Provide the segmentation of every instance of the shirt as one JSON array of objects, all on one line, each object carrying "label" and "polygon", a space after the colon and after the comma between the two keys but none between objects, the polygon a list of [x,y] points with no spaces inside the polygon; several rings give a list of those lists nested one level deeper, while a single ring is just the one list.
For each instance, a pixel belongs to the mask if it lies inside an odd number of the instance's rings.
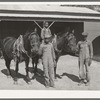
[{"label": "shirt", "polygon": [[86,40],[87,41],[79,41],[77,45],[77,47],[79,51],[79,58],[84,58],[82,59],[91,58],[93,57],[93,50],[92,43],[91,42]]},{"label": "shirt", "polygon": [[51,32],[49,28],[45,28],[45,26],[41,31],[41,38],[44,39],[45,34],[50,35],[51,37]]},{"label": "shirt", "polygon": [[40,46],[40,54],[41,54],[43,59],[45,59],[49,58],[54,60],[55,58],[55,54],[54,49],[52,43],[47,43],[49,44],[42,43]]}]

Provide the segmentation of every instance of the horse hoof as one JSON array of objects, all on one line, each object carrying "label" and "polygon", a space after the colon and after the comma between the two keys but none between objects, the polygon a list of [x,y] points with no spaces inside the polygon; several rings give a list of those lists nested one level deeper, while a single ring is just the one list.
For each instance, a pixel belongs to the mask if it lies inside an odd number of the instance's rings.
[{"label": "horse hoof", "polygon": [[9,79],[12,77],[10,75],[6,77]]},{"label": "horse hoof", "polygon": [[18,79],[16,78],[14,78],[14,84],[17,85],[18,83]]},{"label": "horse hoof", "polygon": [[18,82],[16,81],[14,81],[14,85],[18,85]]},{"label": "horse hoof", "polygon": [[28,85],[29,85],[33,84],[32,83],[30,80],[28,83],[27,81]]},{"label": "horse hoof", "polygon": [[27,82],[30,82],[31,79],[28,77],[26,77]]}]

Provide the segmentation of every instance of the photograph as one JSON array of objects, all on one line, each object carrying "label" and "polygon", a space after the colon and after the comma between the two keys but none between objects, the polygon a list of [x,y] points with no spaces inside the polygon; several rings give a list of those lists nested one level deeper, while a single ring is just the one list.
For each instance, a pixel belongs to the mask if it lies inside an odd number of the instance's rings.
[{"label": "photograph", "polygon": [[58,90],[56,91],[62,90],[71,91],[69,90],[81,91],[85,90],[86,91],[93,91],[100,90],[100,84],[99,86],[100,78],[100,3],[94,4],[70,3],[64,2],[66,3],[42,3],[44,2],[38,3],[31,2],[13,3],[9,2],[1,3],[0,1],[0,90],[47,90],[45,91],[52,90]]}]

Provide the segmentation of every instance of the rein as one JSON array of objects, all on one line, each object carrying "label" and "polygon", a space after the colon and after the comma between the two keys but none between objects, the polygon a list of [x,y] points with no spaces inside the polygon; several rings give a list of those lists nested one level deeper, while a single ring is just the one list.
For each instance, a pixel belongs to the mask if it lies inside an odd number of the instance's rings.
[{"label": "rein", "polygon": [[[64,42],[65,40],[64,45],[65,43],[65,41],[66,43],[68,36],[68,32],[66,36],[66,34],[62,36],[63,39],[64,37]],[[65,45],[60,49],[61,53],[62,52],[65,46]],[[57,38],[59,39],[59,37]],[[61,36],[60,38],[61,40]]]},{"label": "rein", "polygon": [[[24,48],[25,52],[24,53],[30,58],[35,58],[37,54],[34,54],[34,57],[32,54],[32,56],[28,54],[26,50]],[[32,32],[28,37],[29,41],[32,34],[33,36],[34,34],[37,35],[36,32]],[[24,47],[24,46],[23,45],[23,47]]]},{"label": "rein", "polygon": [[21,34],[15,42],[13,46],[13,52],[14,56],[20,57],[20,53],[24,53],[25,54],[30,58],[30,57],[24,47],[24,45],[23,36]]}]

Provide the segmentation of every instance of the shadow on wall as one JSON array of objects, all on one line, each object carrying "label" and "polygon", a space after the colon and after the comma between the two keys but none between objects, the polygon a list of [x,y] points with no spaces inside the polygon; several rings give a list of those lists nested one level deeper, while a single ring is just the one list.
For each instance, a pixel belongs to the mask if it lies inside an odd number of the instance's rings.
[{"label": "shadow on wall", "polygon": [[99,36],[95,38],[92,43],[93,45],[93,51],[94,55],[93,59],[97,61],[100,61],[100,36]]}]

